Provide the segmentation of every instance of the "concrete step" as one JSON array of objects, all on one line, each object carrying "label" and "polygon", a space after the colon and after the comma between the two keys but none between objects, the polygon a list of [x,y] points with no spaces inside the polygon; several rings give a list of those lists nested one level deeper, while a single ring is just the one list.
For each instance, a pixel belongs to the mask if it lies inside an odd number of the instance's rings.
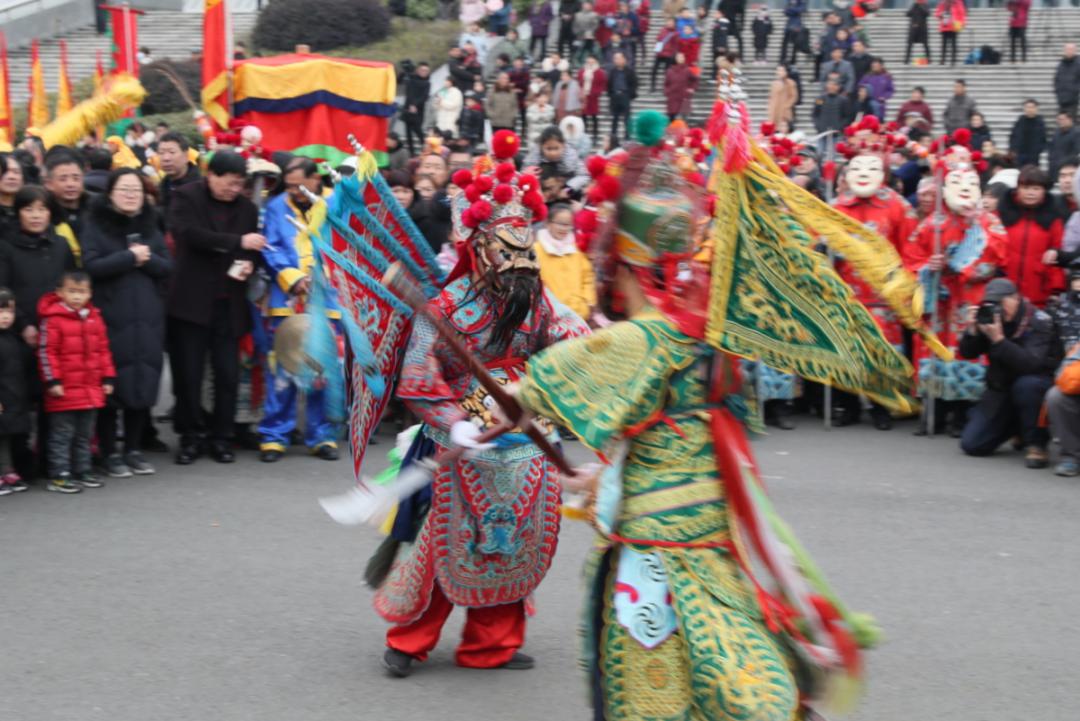
[{"label": "concrete step", "polygon": [[[999,142],[1005,142],[1012,124],[1020,113],[1023,100],[1031,96],[1039,101],[1049,121],[1056,110],[1052,81],[1062,44],[1080,35],[1080,12],[1072,8],[1042,8],[1032,10],[1028,33],[1028,60],[1027,64],[988,66],[903,66],[902,61],[905,48],[907,21],[903,10],[883,10],[864,19],[863,24],[869,36],[872,54],[883,57],[896,85],[896,95],[889,105],[889,112],[894,114],[916,85],[926,88],[926,99],[940,119],[956,79],[963,77]],[[969,22],[958,43],[958,56],[961,61],[971,48],[990,43],[1007,57],[1008,13],[1002,9],[977,9],[969,11]],[[748,105],[755,123],[763,118],[782,38],[783,15],[773,12],[775,31],[771,38],[769,53],[773,63],[765,67],[744,65],[744,86],[750,97]],[[663,21],[662,12],[652,12],[645,46],[647,51],[637,64],[642,91],[634,107],[664,109],[665,103],[662,92],[649,93],[647,81],[652,62],[652,48]],[[809,129],[809,116],[819,85],[812,82],[813,61],[800,54],[797,65],[803,77],[804,101],[798,112],[801,128]],[[692,122],[702,122],[711,110],[715,93],[715,82],[703,68],[702,80],[693,102]],[[823,28],[819,12],[806,16],[814,45]],[[938,57],[940,39],[931,24],[931,54]],[[747,52],[751,52],[752,38],[749,29],[752,18],[748,18],[743,40]],[[711,56],[711,35],[706,31],[702,57]]]}]

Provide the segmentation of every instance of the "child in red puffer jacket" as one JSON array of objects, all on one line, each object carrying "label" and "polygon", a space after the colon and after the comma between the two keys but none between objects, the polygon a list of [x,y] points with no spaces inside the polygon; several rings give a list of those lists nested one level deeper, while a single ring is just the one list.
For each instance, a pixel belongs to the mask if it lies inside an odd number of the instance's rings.
[{"label": "child in red puffer jacket", "polygon": [[79,493],[84,487],[97,488],[104,484],[92,473],[90,444],[97,409],[105,405],[106,397],[112,393],[116,373],[109,347],[105,324],[99,310],[91,304],[91,281],[86,273],[78,271],[64,273],[55,292],[44,295],[38,303],[39,331],[38,359],[42,378],[46,386],[45,408],[49,421],[49,433],[47,453],[49,472],[47,490],[64,493]]}]

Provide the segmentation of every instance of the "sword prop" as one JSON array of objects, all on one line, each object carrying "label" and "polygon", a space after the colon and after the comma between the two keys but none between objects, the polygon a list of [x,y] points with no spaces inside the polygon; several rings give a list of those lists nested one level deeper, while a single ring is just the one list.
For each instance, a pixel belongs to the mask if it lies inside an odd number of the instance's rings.
[{"label": "sword prop", "polygon": [[[924,396],[924,404],[923,421],[926,425],[926,437],[933,437],[935,433],[936,417],[936,385],[938,381],[938,360],[931,355],[927,387]],[[936,196],[935,200],[934,219],[933,255],[940,255],[942,251],[942,236],[944,223],[943,190],[943,169],[934,168],[934,173]],[[939,299],[942,270],[932,271],[930,287],[931,319],[931,330],[936,336],[940,331]]]},{"label": "sword prop", "polygon": [[[823,422],[826,430],[832,430],[833,394],[833,386],[827,383],[824,387],[824,405]],[[834,130],[823,134],[826,144],[826,162],[835,164],[835,141]],[[829,179],[826,183],[825,191],[827,204],[831,206],[834,200],[834,179]],[[830,267],[835,269],[835,253],[831,245],[827,243],[826,250]]]},{"label": "sword prop", "polygon": [[393,264],[384,276],[383,283],[416,313],[431,322],[437,332],[446,342],[452,352],[467,365],[480,384],[501,409],[511,426],[518,426],[564,475],[572,477],[576,474],[563,455],[527,415],[521,404],[492,377],[485,366],[461,343],[456,333],[440,319],[427,311],[427,300],[419,289],[398,264]]}]

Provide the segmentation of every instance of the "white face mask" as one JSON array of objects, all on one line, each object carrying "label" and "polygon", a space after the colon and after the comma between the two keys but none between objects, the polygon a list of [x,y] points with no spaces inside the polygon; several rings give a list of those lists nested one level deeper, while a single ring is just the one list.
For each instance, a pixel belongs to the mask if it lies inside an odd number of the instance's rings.
[{"label": "white face mask", "polygon": [[850,160],[846,174],[847,185],[855,196],[865,198],[873,196],[883,185],[885,176],[883,160],[879,155],[859,155]]},{"label": "white face mask", "polygon": [[945,178],[943,198],[946,204],[953,212],[960,213],[968,212],[979,205],[982,196],[978,174],[969,168],[950,171]]}]

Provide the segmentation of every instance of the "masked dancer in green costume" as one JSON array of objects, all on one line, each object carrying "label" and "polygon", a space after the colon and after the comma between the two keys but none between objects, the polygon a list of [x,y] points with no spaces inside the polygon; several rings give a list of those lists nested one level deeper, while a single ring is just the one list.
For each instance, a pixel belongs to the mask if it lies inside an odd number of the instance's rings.
[{"label": "masked dancer in green costume", "polygon": [[[859,648],[872,645],[877,633],[870,618],[848,613],[771,508],[743,429],[745,406],[739,397],[738,356],[870,396],[887,406],[905,410],[912,369],[882,336],[871,316],[813,247],[816,235],[825,234],[909,323],[934,343],[922,327],[919,288],[887,241],[865,231],[790,183],[747,135],[748,121],[738,84],[726,81],[706,138],[667,136],[663,120],[642,114],[636,122],[638,141],[620,161],[589,162],[595,182],[589,201],[599,216],[590,251],[602,283],[606,314],[624,319],[590,337],[563,342],[531,358],[516,396],[531,413],[557,420],[607,463],[601,475],[585,483],[592,490],[588,514],[599,534],[587,568],[584,657],[597,721],[774,721],[815,718],[827,701],[849,706],[860,678]],[[693,158],[701,159],[704,147],[712,158],[707,189]]]}]

